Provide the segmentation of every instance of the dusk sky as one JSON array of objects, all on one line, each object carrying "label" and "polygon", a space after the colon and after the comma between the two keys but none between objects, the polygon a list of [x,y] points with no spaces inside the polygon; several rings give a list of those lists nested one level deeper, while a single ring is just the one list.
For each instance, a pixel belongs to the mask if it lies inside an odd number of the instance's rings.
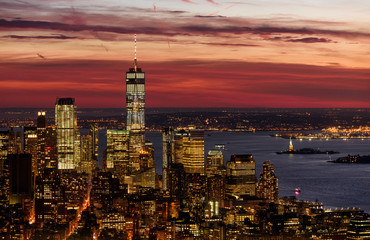
[{"label": "dusk sky", "polygon": [[83,0],[60,1],[54,0],[0,0],[0,107],[54,107],[56,97],[75,97],[78,108],[95,107],[125,107],[125,72],[133,66],[134,50],[133,34],[137,34],[137,56],[139,65],[146,73],[146,107],[370,107],[370,0],[340,0],[199,0]]}]

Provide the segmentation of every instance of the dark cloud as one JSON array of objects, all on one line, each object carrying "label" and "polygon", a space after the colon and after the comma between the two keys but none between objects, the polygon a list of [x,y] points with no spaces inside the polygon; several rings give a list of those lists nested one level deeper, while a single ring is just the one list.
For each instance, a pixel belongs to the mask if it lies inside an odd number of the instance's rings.
[{"label": "dark cloud", "polygon": [[[277,27],[266,26],[258,27],[251,27],[247,26],[243,27],[233,25],[216,27],[212,25],[178,25],[180,26],[168,24],[166,28],[160,27],[160,22],[150,21],[146,20],[143,22],[138,21],[137,26],[126,27],[122,26],[95,25],[75,24],[71,24],[56,22],[38,21],[16,20],[9,21],[4,19],[0,19],[0,28],[37,29],[57,30],[60,31],[79,32],[83,31],[112,33],[121,34],[129,34],[136,33],[141,34],[170,36],[183,35],[209,35],[214,36],[225,33],[232,34],[255,34],[263,36],[273,34],[288,34],[311,35],[327,35],[353,39],[357,37],[370,37],[370,33],[362,32],[355,32],[336,30],[315,29],[309,28],[299,28]],[[297,39],[292,41],[301,42],[320,42],[329,41],[329,39],[312,37]],[[202,16],[205,17],[213,17],[211,16]],[[147,25],[151,23],[151,27]]]},{"label": "dark cloud", "polygon": [[315,29],[311,28],[299,28],[277,27],[266,26],[258,27],[248,27],[230,26],[226,26],[216,27],[208,25],[190,25],[182,27],[186,31],[201,34],[209,34],[214,35],[222,33],[230,33],[239,34],[248,33],[261,35],[270,34],[294,34],[311,35],[320,34],[329,35],[348,38],[361,37],[370,37],[370,33],[362,32],[355,32],[336,30]]},{"label": "dark cloud", "polygon": [[6,35],[8,36],[3,36],[3,38],[7,38],[22,39],[62,39],[60,40],[69,39],[77,39],[77,37],[73,37],[62,35],[43,36],[30,36],[14,35]]},{"label": "dark cloud", "polygon": [[133,33],[130,30],[122,27],[100,26],[81,25],[77,24],[68,24],[56,22],[38,21],[32,21],[20,20],[8,21],[4,19],[0,19],[0,27],[9,28],[17,28],[44,29],[54,30],[71,31],[100,31],[104,32],[127,33]]},{"label": "dark cloud", "polygon": [[200,18],[225,18],[225,16],[219,15],[196,15],[193,17]]},{"label": "dark cloud", "polygon": [[208,42],[206,43],[202,42],[198,44],[206,45],[217,46],[234,47],[261,47],[260,45],[252,44],[235,43],[226,43],[212,42]]},{"label": "dark cloud", "polygon": [[44,60],[46,60],[46,58],[42,55],[38,53],[37,52],[37,56]]},{"label": "dark cloud", "polygon": [[308,38],[292,39],[287,41],[291,42],[295,42],[310,43],[333,43],[333,41],[329,39],[325,38],[308,37]]},{"label": "dark cloud", "polygon": [[0,19],[0,27],[7,28],[32,29],[43,29],[65,31],[76,32],[85,31],[102,32],[106,32],[122,34],[126,34],[139,33],[151,35],[174,35],[170,33],[164,33],[157,27],[142,27],[130,28],[111,26],[92,25],[72,24],[68,24],[56,22],[38,21],[32,21],[20,20],[8,21],[4,19]]}]

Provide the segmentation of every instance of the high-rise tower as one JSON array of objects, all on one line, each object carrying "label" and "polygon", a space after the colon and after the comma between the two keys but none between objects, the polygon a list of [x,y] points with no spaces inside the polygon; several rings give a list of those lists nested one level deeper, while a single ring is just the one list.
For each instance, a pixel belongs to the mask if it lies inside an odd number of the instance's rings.
[{"label": "high-rise tower", "polygon": [[226,190],[227,194],[234,196],[246,195],[255,196],[256,194],[256,182],[257,182],[255,174],[255,162],[252,154],[248,154],[244,155],[232,155],[230,161],[227,162],[227,188]]},{"label": "high-rise tower", "polygon": [[162,146],[163,153],[162,158],[162,179],[163,185],[162,185],[164,190],[168,190],[169,188],[169,182],[168,174],[170,169],[169,168],[174,158],[174,130],[171,128],[166,128],[163,130],[162,139],[163,148]]},{"label": "high-rise tower", "polygon": [[55,122],[57,133],[57,139],[58,161],[58,169],[63,170],[71,170],[76,168],[75,155],[75,142],[77,127],[77,119],[75,111],[74,100],[73,98],[57,98],[55,106]]},{"label": "high-rise tower", "polygon": [[136,50],[136,34],[135,36],[135,48],[134,67],[129,69],[126,73],[126,113],[127,119],[126,128],[130,133],[130,156],[132,164],[133,170],[137,170],[140,168],[139,157],[139,152],[143,147],[145,143],[145,80],[145,74],[142,69],[137,67]]},{"label": "high-rise tower", "polygon": [[38,112],[37,123],[37,162],[38,172],[39,172],[46,167],[45,162],[45,150],[46,130],[46,118],[45,113],[44,111],[40,111]]},{"label": "high-rise tower", "polygon": [[182,162],[187,173],[195,173],[204,174],[204,131],[202,130],[189,130],[189,136],[187,137],[183,137],[183,160]]},{"label": "high-rise tower", "polygon": [[94,169],[98,167],[98,140],[99,132],[98,124],[96,123],[91,123],[93,124],[89,124],[89,134],[91,137],[91,144],[90,142],[91,148],[91,155],[93,163],[93,169]]},{"label": "high-rise tower", "polygon": [[119,130],[107,129],[107,137],[106,160],[106,165],[107,169],[113,173],[119,180],[123,185],[125,177],[126,176],[131,174],[131,168],[129,156],[129,132],[125,130]]}]

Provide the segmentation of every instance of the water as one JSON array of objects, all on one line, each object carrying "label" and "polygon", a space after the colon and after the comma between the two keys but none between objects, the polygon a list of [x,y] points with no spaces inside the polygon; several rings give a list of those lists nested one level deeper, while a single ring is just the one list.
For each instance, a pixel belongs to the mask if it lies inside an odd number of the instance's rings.
[{"label": "water", "polygon": [[[313,201],[317,200],[323,203],[325,208],[337,208],[358,207],[370,213],[370,164],[336,164],[328,162],[329,156],[325,154],[303,155],[295,155],[283,154],[279,155],[274,153],[288,148],[290,140],[281,138],[269,137],[270,132],[245,133],[231,132],[207,132],[205,135],[205,154],[217,144],[225,144],[226,151],[224,151],[225,161],[229,161],[231,154],[253,154],[256,164],[257,177],[262,170],[262,162],[269,160],[275,167],[275,174],[279,180],[279,193],[280,197],[287,196],[294,196],[294,188],[300,188],[301,192],[297,199]],[[298,149],[306,147],[323,150],[331,150],[341,152],[331,156],[333,160],[339,157],[351,154],[370,155],[370,139],[352,139],[348,140],[336,139],[324,140],[315,139],[311,140],[293,140],[294,149]],[[148,132],[145,137],[153,143],[155,150],[156,171],[161,174],[162,156],[161,133],[157,132]]]}]

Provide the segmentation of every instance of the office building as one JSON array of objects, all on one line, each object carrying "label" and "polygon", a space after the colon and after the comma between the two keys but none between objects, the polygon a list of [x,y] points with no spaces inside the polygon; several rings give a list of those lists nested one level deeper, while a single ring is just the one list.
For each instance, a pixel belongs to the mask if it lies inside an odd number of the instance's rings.
[{"label": "office building", "polygon": [[211,149],[213,150],[209,150],[206,160],[206,166],[205,170],[207,177],[210,177],[215,175],[218,174],[220,168],[222,169],[224,166],[224,157],[222,151],[218,149]]},{"label": "office building", "polygon": [[32,167],[32,156],[29,154],[10,154],[7,156],[9,163],[9,168],[10,190],[10,204],[21,204],[23,209],[29,213],[30,215],[32,206],[33,205],[29,203],[33,200],[33,190]]},{"label": "office building", "polygon": [[168,180],[168,175],[169,167],[173,161],[174,157],[174,130],[171,128],[165,128],[162,133],[162,187],[165,191],[169,188],[168,184],[169,178]]},{"label": "office building", "polygon": [[77,169],[77,170],[81,168],[81,134],[79,129],[77,129],[75,130],[74,143],[74,159],[75,169]]},{"label": "office building", "polygon": [[38,175],[38,167],[39,169],[37,156],[38,154],[38,143],[37,132],[38,132],[36,127],[24,127],[24,135],[23,133],[24,139],[24,152],[32,155],[32,171],[35,177],[36,176]]},{"label": "office building", "polygon": [[263,163],[263,171],[260,175],[259,184],[258,182],[257,191],[257,196],[270,202],[277,202],[279,199],[278,180],[274,173],[274,166],[269,162],[271,161],[267,161]]},{"label": "office building", "polygon": [[0,206],[5,206],[8,204],[9,200],[9,163],[7,159],[9,144],[9,131],[0,131]]},{"label": "office building", "polygon": [[108,129],[107,132],[107,146],[106,150],[107,154],[106,160],[107,170],[113,173],[119,179],[122,184],[124,183],[125,176],[131,175],[132,168],[129,156],[129,131],[125,130],[118,130]]},{"label": "office building", "polygon": [[40,224],[48,222],[52,220],[55,221],[58,219],[58,215],[64,215],[59,212],[64,210],[63,208],[57,207],[62,205],[63,201],[63,194],[61,186],[61,180],[59,175],[56,169],[46,168],[41,171],[40,175],[36,178],[35,199],[35,210],[36,222]]},{"label": "office building", "polygon": [[14,154],[21,153],[23,152],[23,148],[22,143],[23,143],[22,139],[22,135],[21,131],[18,130],[20,129],[16,129],[12,127],[9,132],[9,141],[8,150],[8,154]]},{"label": "office building", "polygon": [[118,195],[120,191],[119,190],[119,180],[113,176],[111,172],[97,172],[97,174],[92,180],[92,185],[91,194],[90,192],[91,199],[90,201],[91,205],[100,208],[104,207],[108,208],[108,207],[113,205],[113,201]]},{"label": "office building", "polygon": [[46,168],[50,168],[57,169],[58,167],[58,158],[57,139],[57,131],[55,126],[48,126],[45,131],[45,166]]},{"label": "office building", "polygon": [[140,169],[139,156],[139,152],[143,147],[145,143],[145,74],[142,69],[137,67],[136,50],[136,34],[135,37],[135,50],[134,67],[129,69],[126,73],[126,118],[127,116],[126,128],[130,133],[130,159],[134,171]]},{"label": "office building", "polygon": [[0,131],[0,175],[1,177],[4,173],[5,168],[4,167],[6,163],[8,153],[9,141],[9,131]]},{"label": "office building", "polygon": [[183,137],[183,158],[182,162],[184,166],[185,172],[190,173],[197,173],[204,174],[204,131],[202,130],[189,130],[189,136],[187,137]]},{"label": "office building", "polygon": [[255,162],[251,153],[246,155],[232,155],[230,161],[228,161],[226,169],[227,173],[227,184],[226,193],[233,196],[247,195],[252,196],[256,196],[256,185],[255,166]]},{"label": "office building", "polygon": [[369,214],[363,214],[360,216],[358,216],[350,220],[350,222],[347,233],[347,237],[346,239],[354,240],[355,239],[370,239],[370,218]]},{"label": "office building", "polygon": [[40,111],[38,112],[37,123],[37,167],[38,167],[37,171],[40,172],[46,167],[45,160],[45,151],[46,131],[46,114],[44,111]]},{"label": "office building", "polygon": [[75,148],[78,142],[76,140],[77,122],[76,109],[74,105],[74,98],[57,98],[55,106],[55,122],[57,134],[58,165],[58,169],[63,170],[72,170],[76,168],[77,162],[75,158],[76,150]]},{"label": "office building", "polygon": [[142,150],[141,149],[139,153],[140,165],[140,170],[146,170],[151,168],[155,168],[154,157],[154,147],[152,143],[148,141],[147,141],[144,146]]},{"label": "office building", "polygon": [[184,154],[184,139],[188,139],[190,136],[190,135],[189,131],[186,131],[182,129],[183,130],[176,130],[174,134],[174,144],[173,148],[174,150],[172,162],[174,163],[178,163],[183,164]]},{"label": "office building", "polygon": [[90,135],[85,135],[81,136],[81,152],[80,171],[83,172],[91,174],[93,169],[94,169],[94,161],[92,155],[93,152],[92,147],[92,136]]},{"label": "office building", "polygon": [[178,201],[180,201],[185,198],[187,189],[186,176],[186,174],[183,165],[179,163],[172,163],[170,166],[168,173],[168,179],[169,177],[168,185],[168,189],[170,193],[170,196]]},{"label": "office building", "polygon": [[207,204],[206,208],[206,212],[208,209],[208,216],[211,217],[214,215],[218,215],[218,212],[220,207],[224,207],[224,203],[226,190],[226,170],[224,167],[223,170],[219,170],[218,174],[214,175],[210,177],[207,176],[206,187],[206,199],[205,199]]},{"label": "office building", "polygon": [[162,137],[162,142],[163,150],[162,154],[163,186],[162,184],[164,190],[169,189],[170,180],[168,175],[172,164],[182,164],[184,168],[186,173],[195,173],[204,174],[204,130],[174,130],[171,128],[167,128],[163,130]]},{"label": "office building", "polygon": [[92,123],[90,124],[89,125],[89,134],[91,137],[91,155],[93,163],[93,169],[98,168],[98,146],[99,140],[98,142],[99,136],[99,131],[98,124],[96,123]]}]

